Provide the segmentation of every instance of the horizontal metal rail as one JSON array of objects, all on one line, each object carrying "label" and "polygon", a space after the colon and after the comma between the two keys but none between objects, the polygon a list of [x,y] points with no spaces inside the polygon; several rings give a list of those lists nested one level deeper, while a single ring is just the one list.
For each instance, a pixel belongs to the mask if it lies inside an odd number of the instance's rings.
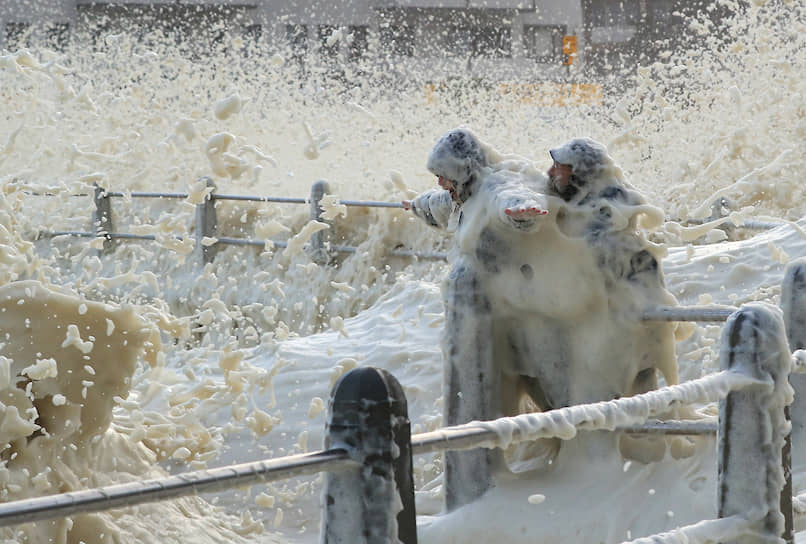
[{"label": "horizontal metal rail", "polygon": [[323,451],[186,473],[163,478],[113,485],[104,487],[14,501],[0,504],[0,526],[7,526],[68,516],[79,513],[88,513],[208,492],[220,491],[254,483],[275,481],[327,471],[341,470],[356,464],[345,449],[332,449]]},{"label": "horizontal metal rail", "polygon": [[[108,233],[98,234],[90,232],[76,231],[41,231],[38,236],[47,237],[68,236],[90,238],[102,238],[132,240],[141,240],[156,241],[156,235],[141,235],[126,233]],[[447,252],[418,252],[411,250],[403,250],[397,249],[388,251],[386,254],[391,256],[438,260],[447,260]],[[225,237],[218,237],[215,242],[227,245],[265,247],[267,241]],[[353,254],[358,252],[357,247],[337,245],[331,245],[330,250],[340,253]],[[285,241],[270,241],[275,248],[286,248],[289,243]],[[180,236],[175,236],[179,241],[184,239]]]},{"label": "horizontal metal rail", "polygon": [[[294,197],[286,197],[239,195],[211,193],[211,198],[218,200],[264,202],[292,204],[310,204],[310,198]],[[135,192],[107,191],[103,194],[108,197],[147,198],[187,199],[190,193]],[[402,203],[360,200],[337,200],[336,203],[341,205],[357,207],[398,208],[403,208]],[[57,196],[53,193],[28,193],[35,196]],[[91,194],[75,194],[70,196],[91,196]]]},{"label": "horizontal metal rail", "polygon": [[240,195],[230,195],[214,193],[210,195],[213,199],[218,200],[246,201],[259,202],[268,202],[292,204],[307,204],[311,201],[307,198],[295,197],[280,197]]},{"label": "horizontal metal rail", "polygon": [[708,306],[661,306],[651,307],[644,310],[641,317],[642,321],[689,321],[712,322],[724,322],[738,308],[729,306],[710,305]]},{"label": "horizontal metal rail", "polygon": [[[740,224],[736,225],[731,220],[721,224],[729,227],[749,229],[750,230],[767,230],[779,227],[788,223],[784,222],[764,221],[756,220],[743,220]],[[691,225],[702,225],[709,222],[715,221],[715,219],[711,218],[700,220],[689,219],[683,221],[666,218],[666,221],[675,223]],[[718,230],[722,225],[713,227]]]},{"label": "horizontal metal rail", "polygon": [[392,208],[403,208],[402,203],[379,202],[377,201],[363,201],[343,200],[339,200],[338,203],[346,206],[367,207]]},{"label": "horizontal metal rail", "polygon": [[715,435],[717,432],[718,424],[714,422],[685,421],[670,420],[666,421],[656,420],[652,420],[641,424],[617,427],[615,431],[631,434],[652,434],[675,435]]},{"label": "horizontal metal rail", "polygon": [[178,199],[183,199],[188,198],[189,194],[187,193],[170,193],[148,192],[133,192],[129,193],[108,191],[104,193],[104,195],[110,197],[121,197],[144,198],[155,198]]}]

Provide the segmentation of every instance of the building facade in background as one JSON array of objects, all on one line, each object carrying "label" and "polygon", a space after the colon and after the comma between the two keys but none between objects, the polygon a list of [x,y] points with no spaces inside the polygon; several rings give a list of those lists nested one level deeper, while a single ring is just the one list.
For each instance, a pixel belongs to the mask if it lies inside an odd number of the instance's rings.
[{"label": "building facade in background", "polygon": [[449,76],[497,74],[501,77],[554,80],[580,73],[595,73],[648,60],[685,31],[686,16],[708,6],[707,0],[384,0],[244,1],[216,1],[194,0],[173,1],[5,0],[0,5],[0,47],[12,51],[35,42],[62,49],[79,36],[87,36],[101,44],[107,35],[127,32],[142,36],[145,45],[155,31],[199,54],[223,46],[237,38],[247,52],[256,46],[280,51],[302,65],[313,55],[353,64],[382,61],[393,69],[423,71]]}]

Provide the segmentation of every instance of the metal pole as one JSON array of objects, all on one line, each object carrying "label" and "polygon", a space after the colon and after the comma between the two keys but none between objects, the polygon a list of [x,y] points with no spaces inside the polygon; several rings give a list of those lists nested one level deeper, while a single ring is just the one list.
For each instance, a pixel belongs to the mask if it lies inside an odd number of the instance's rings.
[{"label": "metal pole", "polygon": [[712,322],[724,322],[737,309],[734,307],[713,305],[711,306],[687,306],[683,307],[667,306],[655,306],[645,309],[640,317],[644,321],[689,321]]},{"label": "metal pole", "polygon": [[412,544],[417,542],[410,428],[405,395],[400,385],[392,375],[384,370],[371,367],[359,367],[345,374],[334,387],[331,398],[325,447],[344,447],[361,466],[339,472],[327,472],[324,481],[321,538],[322,544],[385,544],[393,542]]},{"label": "metal pole", "polygon": [[[751,532],[732,541],[736,544],[754,544],[763,540],[773,542],[785,535],[787,522],[781,508],[781,497],[785,484],[783,451],[785,440],[786,419],[784,409],[791,393],[788,378],[791,363],[782,316],[774,307],[761,304],[746,305],[730,317],[723,331],[720,358],[722,368],[757,380],[756,384],[731,393],[719,403],[718,462],[718,517],[723,518],[755,511],[765,516],[754,523]],[[791,492],[789,498],[789,515],[791,518]]]},{"label": "metal pole", "polygon": [[0,526],[2,527],[101,511],[208,492],[224,491],[235,487],[288,479],[293,477],[315,474],[327,470],[335,470],[354,465],[343,448],[317,452],[186,473],[163,478],[112,485],[105,487],[32,498],[0,504]]},{"label": "metal pole", "polygon": [[105,253],[111,251],[115,245],[110,235],[114,232],[113,219],[111,200],[107,191],[96,183],[94,185],[94,203],[95,207],[92,216],[92,229],[97,237],[104,237],[103,247],[100,252]]},{"label": "metal pole", "polygon": [[218,248],[216,242],[206,247],[202,242],[205,237],[211,238],[215,238],[217,233],[217,220],[215,208],[215,184],[210,177],[201,178],[206,182],[206,186],[213,188],[203,203],[196,206],[196,246],[195,251],[201,258],[204,265],[213,261]]},{"label": "metal pole", "polygon": [[[326,231],[317,231],[310,237],[308,249],[311,260],[319,264],[327,264],[331,257],[326,246],[329,237]],[[323,210],[320,205],[321,201],[325,194],[329,194],[330,190],[328,183],[322,179],[313,184],[311,192],[310,203],[310,216],[311,220],[327,223],[332,226],[331,223],[322,219]]]}]

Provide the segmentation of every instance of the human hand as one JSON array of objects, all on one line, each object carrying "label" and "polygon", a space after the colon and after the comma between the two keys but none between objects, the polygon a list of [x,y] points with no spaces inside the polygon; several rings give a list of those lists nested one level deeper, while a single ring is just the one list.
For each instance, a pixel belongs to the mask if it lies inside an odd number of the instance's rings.
[{"label": "human hand", "polygon": [[531,219],[538,216],[544,216],[548,214],[548,210],[543,209],[535,205],[521,205],[519,206],[509,207],[505,209],[505,214],[513,219]]}]

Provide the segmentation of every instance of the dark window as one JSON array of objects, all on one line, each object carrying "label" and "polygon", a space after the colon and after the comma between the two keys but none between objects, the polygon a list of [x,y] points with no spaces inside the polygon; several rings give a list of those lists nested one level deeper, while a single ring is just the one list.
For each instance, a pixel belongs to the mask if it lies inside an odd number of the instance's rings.
[{"label": "dark window", "polygon": [[64,51],[68,43],[69,35],[69,23],[54,23],[47,26],[46,31],[47,42],[49,46],[58,51]]},{"label": "dark window", "polygon": [[674,37],[675,34],[682,33],[684,25],[684,19],[678,10],[678,0],[656,0],[647,4],[647,19],[648,33],[658,37]]},{"label": "dark window", "polygon": [[544,63],[554,63],[562,60],[562,38],[566,31],[564,27],[560,26],[536,25],[525,25],[523,28],[523,43],[526,57]]},{"label": "dark window", "polygon": [[319,50],[323,55],[327,55],[329,57],[336,57],[339,53],[339,44],[341,44],[341,38],[333,35],[339,30],[339,27],[331,25],[319,25],[316,30],[319,38]]},{"label": "dark window", "polygon": [[263,31],[262,25],[259,24],[247,25],[243,30],[243,35],[244,41],[248,44],[256,44],[261,39]]},{"label": "dark window", "polygon": [[589,24],[593,26],[609,27],[614,26],[636,25],[640,22],[641,16],[640,0],[589,0],[586,4],[586,16]]},{"label": "dark window", "polygon": [[589,32],[590,40],[593,45],[605,43],[621,43],[630,41],[635,35],[642,22],[642,12],[639,0],[586,0],[583,5],[586,23],[586,28]]},{"label": "dark window", "polygon": [[243,38],[243,53],[245,57],[248,57],[256,52],[258,49],[263,30],[261,25],[257,24],[249,25],[243,28],[242,36]]},{"label": "dark window", "polygon": [[414,52],[414,32],[406,23],[401,24],[390,24],[382,25],[380,29],[380,37],[381,45],[386,52],[402,56],[413,56]]},{"label": "dark window", "polygon": [[354,61],[359,60],[365,56],[368,50],[369,38],[369,31],[367,26],[349,26],[349,59]]},{"label": "dark window", "polygon": [[286,39],[289,46],[296,54],[303,54],[307,49],[307,25],[289,24],[285,28]]},{"label": "dark window", "polygon": [[30,23],[18,22],[8,22],[5,27],[5,35],[7,47],[10,50],[15,50],[25,46],[27,39],[27,32],[30,27]]},{"label": "dark window", "polygon": [[511,57],[512,50],[511,27],[486,26],[476,27],[472,33],[472,53],[474,57]]},{"label": "dark window", "polygon": [[317,29],[320,52],[324,55],[333,57],[338,55],[341,40],[333,35],[338,31],[338,26],[328,25],[319,25]]}]

